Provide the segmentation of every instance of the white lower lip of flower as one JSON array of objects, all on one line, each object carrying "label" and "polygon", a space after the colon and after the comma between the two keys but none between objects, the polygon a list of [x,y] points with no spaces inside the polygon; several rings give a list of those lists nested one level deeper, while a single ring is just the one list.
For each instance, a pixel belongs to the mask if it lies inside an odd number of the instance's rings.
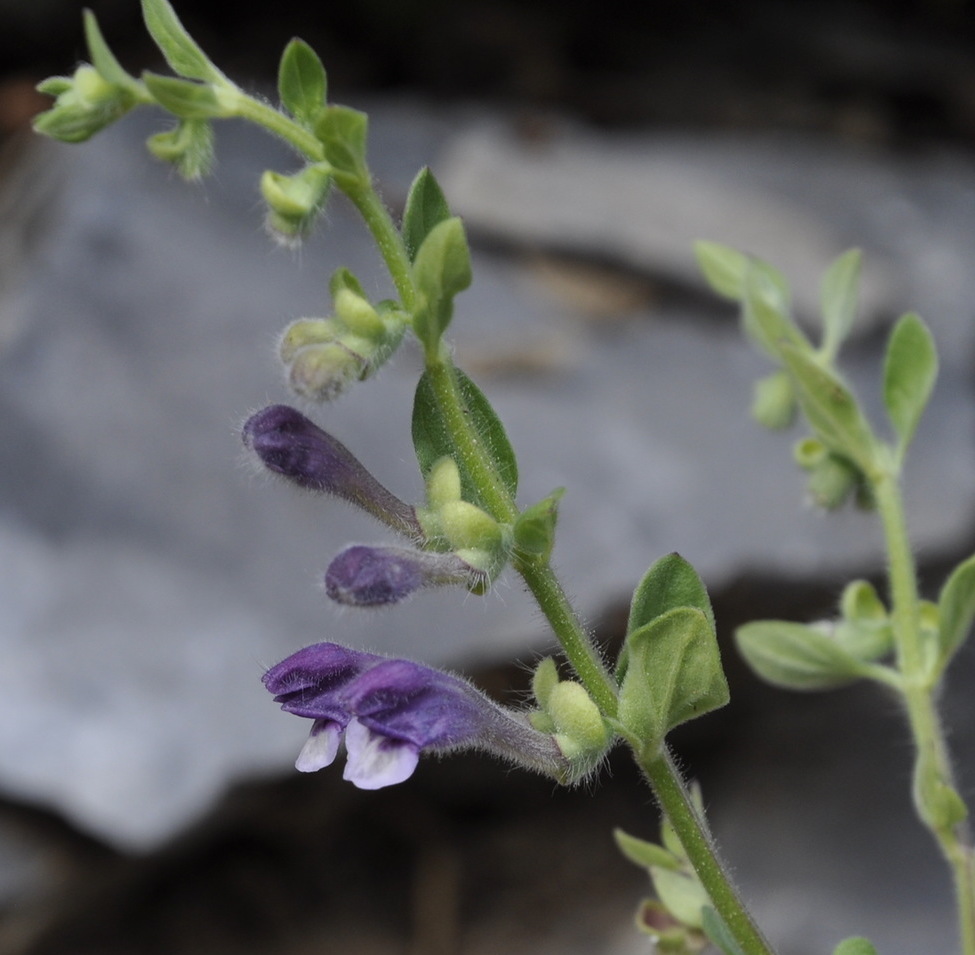
[{"label": "white lower lip of flower", "polygon": [[356,719],[352,719],[346,729],[345,741],[347,752],[347,761],[342,777],[361,789],[377,789],[403,782],[412,775],[419,761],[419,753],[416,747],[406,742],[399,741],[374,733]]},{"label": "white lower lip of flower", "polygon": [[311,732],[300,752],[295,763],[296,769],[301,772],[315,772],[331,764],[336,758],[342,733],[341,726],[331,721],[316,721],[313,725]]}]

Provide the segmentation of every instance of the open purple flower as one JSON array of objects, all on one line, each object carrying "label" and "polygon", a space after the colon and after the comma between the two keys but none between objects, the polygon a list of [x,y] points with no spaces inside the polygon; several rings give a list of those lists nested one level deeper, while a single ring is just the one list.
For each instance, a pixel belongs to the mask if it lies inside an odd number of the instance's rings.
[{"label": "open purple flower", "polygon": [[300,487],[332,494],[361,508],[391,528],[412,538],[421,537],[421,529],[413,507],[400,500],[375,479],[371,474],[346,447],[295,409],[285,405],[272,405],[252,415],[243,426],[242,435],[245,446],[254,452],[266,468],[285,477]]},{"label": "open purple flower", "polygon": [[569,763],[552,736],[535,730],[522,715],[498,705],[461,678],[406,660],[388,658],[327,643],[319,643],[299,651],[266,672],[262,681],[285,711],[313,720],[310,736],[298,757],[295,767],[304,772],[319,770],[335,761],[343,734],[348,757],[343,777],[362,789],[376,789],[404,781],[413,773],[421,752],[440,752],[477,747],[565,782],[571,776]]},{"label": "open purple flower", "polygon": [[351,545],[338,554],[329,565],[325,577],[326,592],[332,600],[350,606],[381,606],[399,602],[423,587],[458,584],[471,586],[486,578],[485,572],[476,570],[455,554],[389,546]]}]

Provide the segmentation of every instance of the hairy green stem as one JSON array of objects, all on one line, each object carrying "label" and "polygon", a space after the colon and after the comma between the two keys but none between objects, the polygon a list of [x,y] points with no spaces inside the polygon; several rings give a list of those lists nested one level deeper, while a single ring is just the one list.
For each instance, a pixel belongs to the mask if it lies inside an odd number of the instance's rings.
[{"label": "hairy green stem", "polygon": [[[917,578],[897,477],[890,472],[877,477],[873,482],[875,498],[886,536],[891,609],[897,664],[903,679],[903,696],[908,719],[917,752],[918,771],[953,789],[953,773],[944,733],[935,702],[937,686],[930,677],[920,626]],[[963,955],[975,955],[975,877],[970,837],[964,824],[946,825],[926,819],[923,810],[920,815],[934,836],[952,871]]]},{"label": "hairy green stem", "polygon": [[635,758],[646,777],[662,810],[676,833],[701,883],[707,892],[714,908],[738,943],[745,955],[773,955],[773,950],[751,918],[720,861],[712,838],[706,823],[693,803],[666,747],[651,756],[636,751]]},{"label": "hairy green stem", "polygon": [[248,94],[241,93],[236,113],[239,117],[250,121],[283,140],[308,160],[319,163],[324,158],[323,145],[313,134],[277,109],[262,101]]}]

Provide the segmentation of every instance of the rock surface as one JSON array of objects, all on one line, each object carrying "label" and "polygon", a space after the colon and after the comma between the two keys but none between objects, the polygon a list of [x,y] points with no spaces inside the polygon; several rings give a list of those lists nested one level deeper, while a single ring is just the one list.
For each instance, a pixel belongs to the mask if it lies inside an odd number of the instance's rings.
[{"label": "rock surface", "polygon": [[[316,577],[343,543],[384,539],[383,532],[342,506],[255,477],[242,465],[237,428],[250,409],[287,398],[273,361],[274,336],[293,317],[327,313],[327,276],[338,265],[350,266],[378,298],[388,293],[379,262],[347,207],[334,202],[324,230],[296,256],[271,248],[260,228],[255,186],[261,170],[292,165],[278,145],[233,125],[221,131],[219,176],[192,190],[145,157],[139,145],[152,124],[135,117],[82,148],[43,150],[35,161],[62,174],[45,237],[5,301],[0,357],[0,648],[0,786],[11,797],[54,807],[81,829],[119,847],[144,850],[162,843],[202,813],[231,781],[289,766],[305,728],[275,711],[259,683],[261,669],[301,645],[326,638],[467,668],[549,646],[536,615],[513,580],[482,601],[458,593],[424,594],[391,613],[338,613],[316,590]],[[975,517],[973,418],[970,384],[975,284],[975,170],[950,153],[903,159],[846,153],[811,142],[666,136],[612,137],[559,128],[540,159],[537,145],[490,134],[502,124],[462,110],[448,115],[403,103],[376,105],[371,124],[375,169],[391,202],[400,200],[420,163],[441,170],[453,204],[490,243],[475,249],[475,286],[457,302],[457,353],[491,395],[521,457],[523,503],[565,485],[556,561],[584,613],[592,619],[620,603],[651,561],[672,549],[684,553],[716,591],[745,572],[836,582],[846,573],[880,566],[879,538],[870,519],[852,512],[832,520],[801,506],[801,481],[789,461],[788,438],[761,432],[747,417],[750,386],[766,365],[742,343],[729,309],[680,291],[694,284],[691,254],[678,249],[696,233],[749,244],[771,229],[787,258],[816,252],[816,270],[850,244],[863,244],[877,269],[867,300],[875,320],[896,308],[921,310],[943,348],[943,376],[917,441],[908,481],[913,534],[923,552],[959,550],[969,541]],[[409,441],[409,409],[418,358],[408,352],[378,378],[316,415],[400,496],[416,500],[421,491]],[[852,348],[846,368],[859,391],[876,395],[880,345],[870,334]],[[801,270],[801,302],[812,301],[815,273]],[[547,155],[557,158],[548,190],[538,190]],[[657,196],[672,226],[647,222]],[[508,190],[494,208],[484,188],[498,182]],[[610,289],[636,280],[635,296],[622,300]],[[722,216],[751,209],[756,219],[722,224]],[[587,259],[610,272],[610,283],[583,268]],[[685,181],[690,219],[678,220]],[[647,191],[634,201],[631,188],[645,175]],[[593,226],[603,201],[612,213]]]}]

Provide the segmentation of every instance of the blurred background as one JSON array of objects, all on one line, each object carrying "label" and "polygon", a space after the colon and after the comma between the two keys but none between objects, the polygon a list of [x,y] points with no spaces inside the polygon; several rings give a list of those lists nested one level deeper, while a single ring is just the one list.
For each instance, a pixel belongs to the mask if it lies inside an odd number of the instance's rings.
[{"label": "blurred background", "polygon": [[[654,558],[677,549],[696,565],[712,590],[732,688],[732,705],[674,735],[683,766],[701,782],[719,840],[757,914],[785,955],[825,953],[844,935],[868,934],[885,955],[954,951],[947,875],[910,814],[908,740],[889,701],[867,687],[799,697],[762,687],[742,669],[729,642],[734,626],[753,617],[824,618],[851,575],[880,580],[883,558],[874,522],[854,510],[823,516],[808,505],[787,436],[762,433],[746,414],[753,382],[768,368],[740,339],[734,314],[701,287],[689,247],[695,237],[728,242],[770,259],[793,279],[799,318],[814,322],[819,273],[854,244],[866,250],[861,319],[844,367],[874,409],[885,329],[902,310],[920,310],[943,350],[940,382],[916,443],[906,490],[928,592],[975,543],[972,365],[975,343],[975,17],[969,2],[659,2],[622,13],[596,3],[355,0],[344,5],[183,3],[177,12],[227,74],[272,96],[278,54],[296,33],[321,53],[334,100],[370,111],[370,159],[386,201],[399,210],[416,169],[429,163],[472,236],[476,284],[457,302],[457,356],[495,401],[520,456],[524,504],[566,485],[556,555],[569,589],[610,654],[622,635],[629,590]],[[386,614],[336,613],[317,586],[329,558],[348,541],[383,539],[359,514],[263,480],[242,464],[237,429],[250,410],[288,397],[274,358],[275,335],[295,317],[328,313],[327,276],[347,264],[377,298],[390,292],[377,257],[348,207],[333,201],[320,231],[296,254],[274,247],[261,230],[259,174],[295,168],[283,146],[232,122],[218,129],[218,170],[201,186],[186,186],[141,147],[166,118],[139,112],[81,147],[35,139],[28,118],[45,105],[33,84],[84,59],[80,3],[0,1],[0,955],[331,952],[490,955],[503,952],[643,953],[650,945],[630,923],[647,879],[614,851],[612,827],[654,838],[653,802],[623,757],[585,791],[567,792],[474,755],[423,763],[410,783],[377,794],[354,791],[335,768],[304,777],[291,768],[306,727],[277,711],[259,684],[263,668],[303,645],[326,638],[461,669],[507,703],[523,699],[531,664],[551,643],[514,579],[484,598],[428,593]],[[422,494],[409,441],[409,405],[419,361],[408,349],[388,371],[315,416],[404,499]],[[162,69],[132,0],[89,4],[125,67]],[[970,654],[963,654],[944,700],[966,795],[974,792]]]}]

